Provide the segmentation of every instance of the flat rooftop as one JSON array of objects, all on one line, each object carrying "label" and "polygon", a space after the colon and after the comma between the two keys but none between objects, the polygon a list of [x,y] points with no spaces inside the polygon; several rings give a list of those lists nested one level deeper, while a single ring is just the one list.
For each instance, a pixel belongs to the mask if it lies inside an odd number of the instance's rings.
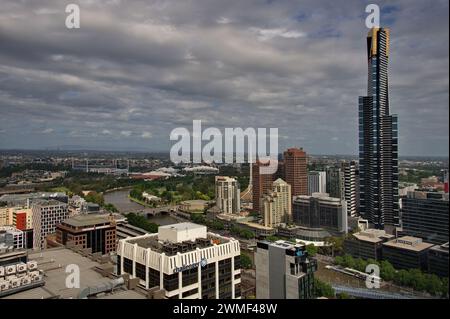
[{"label": "flat rooftop", "polygon": [[353,236],[359,240],[374,243],[378,243],[383,241],[387,239],[391,239],[395,237],[394,236],[386,233],[384,230],[374,229],[366,229],[366,230],[353,234]]},{"label": "flat rooftop", "polygon": [[[44,286],[31,289],[4,297],[4,299],[36,299],[59,298],[77,298],[78,295],[85,287],[96,286],[112,281],[109,277],[104,277],[93,268],[102,267],[102,265],[69,249],[60,247],[30,253],[27,259],[37,261],[38,265],[38,269],[43,270],[45,274],[44,278],[45,284]],[[66,282],[67,274],[65,271],[67,265],[74,264],[80,268],[80,288],[66,288]],[[135,291],[128,291],[123,288],[118,287],[112,294],[107,294],[97,297],[100,298],[112,297],[117,293],[124,291],[127,292],[119,298],[142,299],[146,297]]]},{"label": "flat rooftop", "polygon": [[66,224],[73,227],[82,227],[93,226],[95,225],[109,223],[110,221],[108,217],[110,216],[106,215],[92,214],[87,214],[85,215],[77,215],[63,221],[62,224]]},{"label": "flat rooftop", "polygon": [[163,229],[172,229],[177,231],[177,232],[189,230],[203,229],[205,227],[204,225],[200,225],[188,222],[181,222],[183,223],[169,224],[171,225],[160,226],[159,225],[158,230]]},{"label": "flat rooftop", "polygon": [[419,252],[425,250],[434,246],[433,244],[423,242],[422,239],[414,237],[409,236],[405,236],[383,243],[384,246],[412,251]]}]

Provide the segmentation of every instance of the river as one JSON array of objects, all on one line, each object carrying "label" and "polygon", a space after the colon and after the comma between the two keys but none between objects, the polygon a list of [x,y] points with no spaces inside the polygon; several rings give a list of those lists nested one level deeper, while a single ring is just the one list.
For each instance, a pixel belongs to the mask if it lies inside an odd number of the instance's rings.
[{"label": "river", "polygon": [[[122,214],[131,212],[140,213],[145,213],[146,207],[132,201],[128,197],[130,189],[122,189],[120,190],[113,191],[104,194],[105,203],[113,204],[118,210]],[[149,217],[148,220],[159,225],[167,225],[177,223],[179,222],[176,219],[168,215],[164,214],[165,215],[160,215]]]}]

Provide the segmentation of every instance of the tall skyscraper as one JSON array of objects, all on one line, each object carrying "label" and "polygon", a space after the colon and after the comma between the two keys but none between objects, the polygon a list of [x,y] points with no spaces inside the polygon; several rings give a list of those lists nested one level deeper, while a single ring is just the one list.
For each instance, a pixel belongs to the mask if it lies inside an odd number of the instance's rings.
[{"label": "tall skyscraper", "polygon": [[269,192],[272,188],[273,178],[273,174],[264,172],[264,167],[269,167],[269,164],[265,164],[258,162],[252,165],[252,180],[253,184],[252,189],[252,193],[253,211],[254,211],[259,213],[261,208],[260,205],[261,197]]},{"label": "tall skyscraper", "polygon": [[326,172],[318,171],[312,171],[308,172],[308,195],[310,196],[314,193],[325,193],[326,191],[326,182],[327,184],[326,177]]},{"label": "tall skyscraper", "polygon": [[228,214],[240,214],[240,187],[238,181],[234,178],[229,177],[225,176],[215,176],[215,187],[216,203],[218,207],[223,213]]},{"label": "tall skyscraper", "polygon": [[301,148],[300,149],[294,148],[290,148],[284,152],[284,177],[286,182],[291,185],[292,191],[292,196],[307,195],[308,190],[307,187],[307,155],[305,151]]},{"label": "tall skyscraper", "polygon": [[291,186],[281,179],[277,179],[277,180],[273,182],[272,191],[261,199],[261,206],[264,223],[265,227],[275,227],[283,223],[287,223],[292,221],[292,203]]},{"label": "tall skyscraper", "polygon": [[342,170],[344,173],[344,198],[347,203],[347,211],[350,216],[357,216],[357,178],[356,173],[357,169],[355,161],[351,161],[342,163]]},{"label": "tall skyscraper", "polygon": [[388,87],[388,64],[390,40],[390,31],[385,28],[372,28],[367,36],[368,80],[368,89],[367,96],[359,96],[359,152],[360,186],[360,212],[375,228],[382,229],[389,225],[389,229],[399,225],[398,182],[398,136],[397,115],[390,115]]}]

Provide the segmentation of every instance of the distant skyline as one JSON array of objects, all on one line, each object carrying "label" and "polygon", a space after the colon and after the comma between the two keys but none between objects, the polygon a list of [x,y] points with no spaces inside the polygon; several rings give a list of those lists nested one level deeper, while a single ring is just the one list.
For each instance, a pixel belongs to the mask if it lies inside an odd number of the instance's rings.
[{"label": "distant skyline", "polygon": [[391,29],[391,50],[389,70],[391,112],[399,117],[399,156],[449,156],[449,43],[449,2],[445,0],[423,1],[371,1],[349,0],[327,1],[308,0],[302,1],[137,1],[106,0],[102,1],[73,1],[81,7],[81,29],[65,29],[65,3],[57,0],[37,0],[25,3],[12,0],[1,0],[0,18],[0,149],[73,149],[113,151],[170,151],[169,133],[176,127],[185,127],[192,131],[192,120],[202,120],[205,127],[279,128],[279,153],[289,147],[303,147],[308,154],[341,154],[356,155],[358,151],[358,97],[367,91],[367,76],[365,10],[366,4],[375,3],[381,7],[381,25]]}]

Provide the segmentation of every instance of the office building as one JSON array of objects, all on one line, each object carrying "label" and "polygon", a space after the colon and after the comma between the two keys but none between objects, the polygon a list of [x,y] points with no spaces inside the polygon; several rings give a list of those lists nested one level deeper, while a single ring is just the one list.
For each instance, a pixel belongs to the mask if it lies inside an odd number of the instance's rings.
[{"label": "office building", "polygon": [[305,246],[280,240],[272,243],[265,241],[258,242],[255,255],[256,277],[256,299],[309,299],[314,298],[314,273],[317,269],[317,263],[315,259],[309,257],[307,252]]},{"label": "office building", "polygon": [[14,227],[10,226],[0,226],[0,248],[13,249],[21,249],[25,248],[24,241],[24,235],[22,231]]},{"label": "office building", "polygon": [[419,238],[408,236],[404,236],[399,238],[388,241],[382,244],[382,258],[388,261],[397,269],[420,269],[426,271],[428,268],[428,251],[434,244],[424,242]]},{"label": "office building", "polygon": [[61,244],[66,245],[70,243],[83,249],[90,248],[92,253],[100,252],[103,254],[107,254],[116,250],[116,223],[113,217],[106,215],[98,215],[91,214],[87,215],[80,215],[69,218],[62,221],[56,225],[56,241]]},{"label": "office building", "polygon": [[308,173],[308,195],[310,196],[314,193],[325,193],[326,191],[326,172],[318,171],[311,171],[309,172]]},{"label": "office building", "polygon": [[402,207],[402,234],[421,238],[425,241],[435,244],[443,244],[449,241],[449,195],[444,193],[415,191],[413,192],[408,192],[407,197],[401,199]]},{"label": "office building", "polygon": [[398,183],[398,123],[397,116],[390,113],[388,86],[388,68],[390,37],[390,31],[385,28],[372,28],[367,36],[368,68],[368,89],[367,96],[359,97],[359,163],[360,211],[364,218],[368,219],[370,224],[379,229],[383,229],[387,226],[386,230],[392,232],[399,224]]},{"label": "office building", "polygon": [[326,193],[328,193],[330,197],[338,198],[346,200],[345,199],[345,179],[344,172],[338,167],[328,167],[326,170]]},{"label": "office building", "polygon": [[238,181],[234,178],[223,176],[215,176],[215,194],[216,204],[219,209],[222,213],[229,214],[240,214],[240,187]]},{"label": "office building", "polygon": [[446,244],[434,246],[428,250],[428,272],[437,275],[441,277],[447,277],[448,279],[449,273],[449,243],[444,243]]},{"label": "office building", "polygon": [[307,186],[308,181],[307,168],[307,155],[303,148],[290,148],[285,151],[283,155],[284,171],[284,179],[291,187],[292,196],[307,195],[308,190]]},{"label": "office building", "polygon": [[344,198],[347,203],[347,211],[348,215],[354,217],[358,215],[357,206],[357,167],[356,162],[352,161],[342,163],[342,170],[344,173]]},{"label": "office building", "polygon": [[273,175],[269,169],[269,163],[265,164],[258,161],[252,165],[252,193],[253,211],[260,213],[261,208],[260,203],[261,197],[271,190],[273,181]]},{"label": "office building", "polygon": [[118,275],[128,273],[132,278],[139,278],[142,285],[147,289],[157,287],[164,290],[165,298],[172,299],[239,299],[241,295],[240,280],[241,269],[240,262],[240,249],[239,242],[234,239],[207,232],[206,226],[189,223],[180,223],[172,225],[160,226],[157,234],[148,234],[132,238],[123,239],[119,241],[117,252],[118,256]]},{"label": "office building", "polygon": [[295,224],[312,229],[325,229],[335,233],[347,233],[348,223],[346,203],[345,201],[338,198],[329,197],[327,193],[313,193],[312,196],[297,196],[293,202],[293,220]]},{"label": "office building", "polygon": [[67,204],[61,202],[56,200],[45,200],[39,201],[33,203],[32,207],[33,221],[33,230],[34,234],[33,243],[33,249],[42,249],[46,248],[46,236],[50,234],[54,234],[56,229],[56,225],[69,217],[68,209]]},{"label": "office building", "polygon": [[262,197],[261,200],[262,213],[264,222],[264,226],[269,227],[275,227],[283,223],[289,223],[292,219],[292,203],[291,186],[281,179],[277,179],[277,180],[273,182],[272,191]]},{"label": "office building", "polygon": [[387,234],[384,230],[374,229],[366,229],[364,230],[353,234],[346,238],[343,245],[345,253],[357,258],[367,259],[382,260],[382,244],[390,240],[394,239],[394,236]]}]

